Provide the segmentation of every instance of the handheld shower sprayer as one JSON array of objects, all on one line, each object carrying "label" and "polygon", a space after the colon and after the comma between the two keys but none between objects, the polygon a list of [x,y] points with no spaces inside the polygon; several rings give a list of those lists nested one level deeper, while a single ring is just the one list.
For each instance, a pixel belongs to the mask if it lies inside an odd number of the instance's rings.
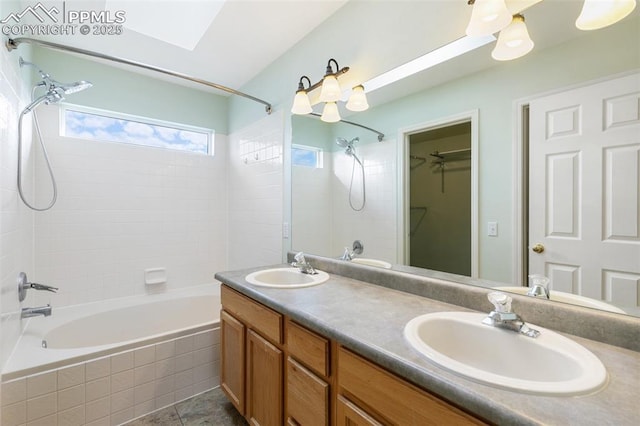
[{"label": "handheld shower sprayer", "polygon": [[[360,211],[364,209],[366,202],[365,173],[364,166],[360,159],[357,156],[354,144],[359,141],[359,137],[356,137],[350,140],[340,137],[336,138],[336,145],[346,149],[344,153],[354,158],[353,159],[351,178],[349,193],[349,206],[355,211]],[[362,205],[358,208],[354,207],[352,200],[352,192],[356,160],[360,167],[362,179]]]},{"label": "handheld shower sprayer", "polygon": [[[40,104],[57,104],[65,99],[64,95],[76,93],[92,86],[92,83],[83,80],[72,83],[61,83],[51,78],[49,74],[45,72],[33,63],[25,61],[20,56],[19,61],[20,67],[27,66],[35,68],[40,75],[41,81],[34,85],[31,94],[31,101],[22,111],[19,116],[18,123],[18,152],[17,181],[18,191],[21,199],[28,208],[37,211],[42,211],[49,210],[55,203],[57,199],[57,185],[41,133],[35,110]],[[30,112],[34,112],[34,125],[43,153],[51,179],[53,194],[50,202],[47,207],[41,208],[36,208],[27,201],[23,193],[22,182],[22,119]],[[44,87],[45,93],[35,99],[36,90]]]}]

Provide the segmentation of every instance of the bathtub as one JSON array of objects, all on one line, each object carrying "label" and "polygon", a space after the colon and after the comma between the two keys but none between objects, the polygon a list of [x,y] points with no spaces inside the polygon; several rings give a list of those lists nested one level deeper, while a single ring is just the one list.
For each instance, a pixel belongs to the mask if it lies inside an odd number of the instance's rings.
[{"label": "bathtub", "polygon": [[[75,306],[56,308],[54,303],[51,317],[31,317],[2,373],[2,413],[24,412],[25,420],[32,421],[35,417],[45,422],[70,416],[67,422],[86,423],[101,420],[114,424],[122,423],[214,387],[219,384],[219,314],[220,310],[219,283],[156,294],[137,296]],[[59,403],[39,408],[37,402],[48,395]],[[75,394],[83,397],[60,404],[60,395]],[[53,406],[54,412],[46,411],[48,406]],[[33,414],[28,413],[31,406],[35,406]],[[38,389],[34,395],[29,389]]]}]

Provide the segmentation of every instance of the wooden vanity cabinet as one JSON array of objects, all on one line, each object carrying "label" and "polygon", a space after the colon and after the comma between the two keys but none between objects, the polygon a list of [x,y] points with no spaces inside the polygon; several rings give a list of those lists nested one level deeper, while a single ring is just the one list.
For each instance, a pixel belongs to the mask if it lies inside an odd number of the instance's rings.
[{"label": "wooden vanity cabinet", "polygon": [[485,423],[434,395],[408,382],[362,357],[226,286],[222,284],[221,341],[221,388],[241,414],[253,425],[272,426],[288,425],[293,426],[369,426],[392,425],[423,426],[428,425],[481,425]]},{"label": "wooden vanity cabinet", "polygon": [[[374,364],[362,357],[344,348],[338,350],[338,392],[347,408],[342,411],[346,413],[338,418],[338,425],[359,425],[380,424],[421,426],[430,425],[484,425],[485,423],[430,393],[419,388]],[[356,420],[350,421],[354,416]],[[371,422],[374,420],[380,423]]]},{"label": "wooden vanity cabinet", "polygon": [[221,388],[236,408],[252,425],[279,426],[283,424],[283,366],[284,354],[282,348],[282,315],[223,285],[221,289],[222,310],[221,315]]},{"label": "wooden vanity cabinet", "polygon": [[286,406],[288,423],[309,426],[328,426],[330,422],[330,346],[329,340],[291,321],[287,321],[286,346],[289,356],[287,362],[286,387]]}]

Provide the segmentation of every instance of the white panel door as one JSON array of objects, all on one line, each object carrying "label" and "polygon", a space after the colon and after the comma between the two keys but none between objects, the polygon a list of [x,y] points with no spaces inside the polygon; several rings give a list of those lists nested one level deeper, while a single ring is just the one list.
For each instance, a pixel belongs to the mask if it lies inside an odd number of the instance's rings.
[{"label": "white panel door", "polygon": [[529,246],[529,273],[542,273],[551,279],[553,289],[611,302],[619,306],[639,307],[640,301],[640,73],[631,75],[552,95],[532,101],[530,105]]}]

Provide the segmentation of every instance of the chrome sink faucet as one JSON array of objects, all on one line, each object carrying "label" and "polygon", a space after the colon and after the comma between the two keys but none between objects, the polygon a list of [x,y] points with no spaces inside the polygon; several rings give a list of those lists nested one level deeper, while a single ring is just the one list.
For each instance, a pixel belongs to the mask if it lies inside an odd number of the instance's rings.
[{"label": "chrome sink faucet", "polygon": [[33,308],[22,308],[21,313],[21,318],[26,318],[33,317],[41,315],[46,317],[51,315],[52,311],[52,307],[48,304],[45,306]]},{"label": "chrome sink faucet", "polygon": [[304,256],[303,252],[298,252],[294,257],[294,262],[291,263],[291,266],[296,267],[303,273],[313,275],[318,274],[315,270],[306,260]]},{"label": "chrome sink faucet", "polygon": [[537,274],[533,274],[528,276],[532,281],[532,285],[526,294],[529,296],[550,299],[549,279],[545,276]]},{"label": "chrome sink faucet", "polygon": [[539,336],[540,332],[527,326],[520,316],[511,311],[511,306],[512,298],[503,293],[497,292],[488,293],[488,299],[494,306],[494,310],[490,312],[488,316],[483,320],[483,324],[515,331],[526,336],[534,338]]}]

